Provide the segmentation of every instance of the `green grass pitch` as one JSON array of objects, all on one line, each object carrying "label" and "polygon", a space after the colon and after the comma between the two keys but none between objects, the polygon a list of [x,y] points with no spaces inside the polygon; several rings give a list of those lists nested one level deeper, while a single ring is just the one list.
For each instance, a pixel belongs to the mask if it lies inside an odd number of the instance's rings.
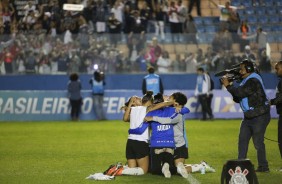
[{"label": "green grass pitch", "polygon": [[[127,132],[129,125],[121,121],[82,121],[78,122],[0,122],[0,184],[61,184],[106,183],[129,183],[133,184],[154,183],[166,184],[177,183],[190,183],[180,176],[174,175],[169,179],[159,176],[149,174],[142,176],[119,176],[113,181],[100,181],[86,180],[85,177],[96,172],[103,172],[109,165],[119,161],[125,164],[125,146],[127,138]],[[216,184],[220,183],[220,177],[223,164],[230,159],[235,159],[237,156],[237,149],[238,131],[241,120],[219,120],[209,121],[187,120],[186,125],[189,144],[189,158],[185,163],[198,163],[203,159],[216,169],[216,173],[206,173],[204,176],[199,173],[193,173],[193,177],[203,184]],[[269,173],[258,173],[258,179],[261,184],[277,184],[282,182],[282,173],[276,170],[282,166],[282,162],[276,142],[265,140],[267,155],[271,172]],[[277,141],[277,119],[272,119],[267,129],[266,137]],[[257,166],[256,155],[252,140],[249,146],[248,158]]]}]

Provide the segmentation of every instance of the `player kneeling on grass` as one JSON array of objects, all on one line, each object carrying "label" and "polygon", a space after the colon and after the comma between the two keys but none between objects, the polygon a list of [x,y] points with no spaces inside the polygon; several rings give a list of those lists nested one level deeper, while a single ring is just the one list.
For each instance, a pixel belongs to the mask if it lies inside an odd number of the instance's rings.
[{"label": "player kneeling on grass", "polygon": [[[147,114],[145,120],[150,122],[151,127],[156,123],[151,123],[157,121],[157,127],[162,131],[169,126],[173,125],[174,131],[174,139],[176,147],[174,151],[174,162],[176,167],[177,173],[186,178],[188,177],[188,173],[194,172],[198,172],[204,168],[208,172],[214,172],[216,171],[205,162],[203,161],[199,164],[194,164],[184,165],[185,158],[188,158],[188,153],[186,136],[185,129],[185,119],[183,114],[187,113],[184,108],[183,108],[187,101],[186,95],[178,92],[173,94],[169,97],[169,101],[174,101],[174,108],[170,107],[165,107],[162,112],[158,112],[158,116],[150,116],[153,111]],[[139,128],[140,129],[130,130],[130,132],[138,133],[142,133],[142,129],[145,129],[145,126],[149,126],[145,122],[144,125]],[[154,131],[157,136],[159,131],[156,131],[152,128],[151,140],[154,135]],[[175,113],[175,108],[182,109],[182,112],[178,113]],[[173,172],[175,172],[175,166],[171,167],[170,163],[170,167]],[[154,102],[159,98],[157,94],[154,98]],[[152,158],[152,167],[154,167],[154,162]],[[163,168],[169,167],[165,163]],[[170,137],[167,133],[166,138]],[[154,170],[152,168],[152,173]],[[152,156],[153,154],[151,150]],[[189,111],[190,110],[186,108]],[[151,147],[152,150],[152,144]]]},{"label": "player kneeling on grass", "polygon": [[[143,133],[138,135],[136,134],[129,134],[126,147],[126,156],[128,164],[127,168],[118,164],[110,167],[105,174],[110,175],[142,175],[148,173],[149,161],[149,146],[148,142],[149,138],[148,128],[146,128]],[[125,109],[123,120],[130,123],[130,128],[134,129],[135,128],[139,127],[142,123],[146,114],[151,111],[168,106],[173,104],[170,102],[165,102],[157,104],[153,104],[153,99],[152,92],[147,92],[143,97],[140,105],[135,105],[138,98],[134,97],[130,99],[128,106]]]},{"label": "player kneeling on grass", "polygon": [[[165,177],[170,178],[172,173],[173,174],[179,173],[179,164],[176,169],[174,165],[174,157],[173,159],[175,149],[174,132],[174,128],[173,124],[168,124],[164,125],[159,123],[160,122],[155,121],[151,118],[145,119],[148,117],[165,117],[172,118],[177,116],[176,109],[173,107],[164,107],[164,108],[149,112],[144,119],[150,123],[145,123],[141,126],[135,129],[130,129],[128,133],[137,134],[142,134],[147,127],[150,126],[152,131],[151,132],[150,143],[151,143],[150,147],[151,161],[151,170],[152,174],[164,174]],[[154,103],[160,103],[164,100],[162,94],[158,94],[154,96]],[[181,175],[186,178],[189,176],[183,164],[182,165],[183,169],[182,170]],[[184,114],[189,113],[189,109],[182,106],[180,114]],[[185,95],[183,95],[186,100],[184,104],[188,101]]]}]

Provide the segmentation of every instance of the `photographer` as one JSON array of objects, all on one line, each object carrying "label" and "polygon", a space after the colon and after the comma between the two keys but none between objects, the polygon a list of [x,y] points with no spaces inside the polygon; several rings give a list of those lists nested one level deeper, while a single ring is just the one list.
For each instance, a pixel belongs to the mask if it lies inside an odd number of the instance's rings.
[{"label": "photographer", "polygon": [[104,73],[99,71],[95,71],[93,74],[93,76],[90,80],[89,82],[91,86],[92,90],[93,100],[95,115],[97,120],[106,120],[106,118],[105,113],[103,108],[104,94],[104,89],[106,84],[104,78]]},{"label": "photographer", "polygon": [[264,141],[264,135],[267,127],[270,121],[270,107],[266,95],[263,82],[261,77],[255,71],[255,67],[251,61],[247,60],[243,60],[240,64],[240,68],[239,73],[241,77],[241,82],[238,87],[235,87],[225,74],[221,79],[222,84],[226,87],[233,97],[233,99],[236,103],[240,103],[241,108],[244,114],[244,117],[242,121],[239,134],[238,149],[238,159],[247,159],[248,146],[250,140],[252,137],[255,148],[257,151],[258,167],[255,172],[269,172],[268,162],[266,159],[266,153]]}]

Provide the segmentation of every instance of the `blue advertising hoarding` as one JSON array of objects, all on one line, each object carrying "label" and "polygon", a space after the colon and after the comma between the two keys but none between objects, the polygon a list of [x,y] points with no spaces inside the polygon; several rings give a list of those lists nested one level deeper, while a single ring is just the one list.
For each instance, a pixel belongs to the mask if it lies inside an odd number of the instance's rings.
[{"label": "blue advertising hoarding", "polygon": [[[70,120],[70,109],[68,96],[66,91],[0,91],[0,121],[51,121]],[[122,119],[123,113],[120,109],[129,98],[134,95],[140,96],[142,95],[140,90],[106,90],[103,107],[106,113],[107,120],[118,120]],[[232,97],[226,90],[214,90],[214,97],[212,103],[212,107],[215,118],[231,119],[236,118],[242,118],[242,112],[239,105],[233,102]],[[83,99],[82,112],[80,116],[80,120],[95,120],[95,114],[93,108],[93,99],[90,90],[82,91]],[[198,102],[196,97],[194,95],[194,90],[177,90],[187,95],[188,101],[186,105],[191,111],[185,118],[189,119],[201,118],[201,107]],[[273,106],[271,109],[271,118],[277,118],[276,110]],[[275,96],[275,90],[267,90],[268,97],[271,98]],[[177,91],[175,90],[166,90],[164,94],[168,95]]]}]

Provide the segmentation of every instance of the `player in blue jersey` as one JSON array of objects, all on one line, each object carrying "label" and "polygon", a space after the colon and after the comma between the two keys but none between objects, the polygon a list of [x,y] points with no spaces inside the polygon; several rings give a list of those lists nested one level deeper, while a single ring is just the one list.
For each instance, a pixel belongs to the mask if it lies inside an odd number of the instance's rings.
[{"label": "player in blue jersey", "polygon": [[[188,158],[188,152],[186,147],[186,153],[183,145],[185,145],[186,141],[183,137],[183,133],[179,133],[179,127],[175,127],[176,125],[169,124],[163,125],[153,120],[153,117],[169,117],[169,119],[173,119],[176,117],[183,117],[178,115],[180,113],[176,113],[176,109],[172,107],[165,107],[165,108],[158,110],[153,111],[147,114],[145,120],[149,121],[152,130],[151,137],[151,166],[153,174],[160,174],[161,170],[165,177],[170,177],[171,173],[177,173],[173,163],[173,154],[175,151],[175,144],[179,146],[176,150],[177,152],[176,159],[180,158],[187,156]],[[175,107],[182,110],[181,114],[189,113],[189,109],[183,108],[187,101],[187,97],[183,94],[178,92],[179,93],[174,93],[170,96],[169,100],[173,103]],[[183,164],[177,165],[177,170],[185,179],[188,175],[186,170]],[[139,134],[142,133],[147,126],[150,126],[146,123],[144,123],[143,126],[133,130],[132,129],[128,132]],[[159,94],[155,96],[154,100],[160,99],[160,101],[163,100],[162,96],[163,95]],[[180,172],[180,168],[181,166],[184,171]],[[160,152],[164,154],[156,154],[156,149],[158,153]],[[179,134],[175,136],[175,130]],[[174,122],[178,124],[178,121]],[[182,128],[183,132],[185,128]],[[170,154],[164,153],[169,152]],[[181,136],[178,135],[181,134]]]},{"label": "player in blue jersey", "polygon": [[[126,146],[126,155],[128,167],[124,167],[116,168],[119,166],[111,167],[106,171],[104,173],[108,175],[142,175],[148,172],[149,162],[149,147],[148,143],[149,137],[148,127],[144,132],[138,135],[136,134],[129,134]],[[165,102],[157,104],[153,104],[153,92],[150,91],[145,94],[142,99],[142,105],[136,106],[137,97],[132,97],[129,102],[128,106],[125,111],[123,118],[124,122],[130,122],[130,129],[134,129],[140,126],[142,123],[146,114],[149,112],[163,107],[172,105],[172,102]]]},{"label": "player in blue jersey", "polygon": [[[177,169],[177,173],[178,173],[185,178],[189,177],[188,176],[188,173],[193,172],[199,172],[203,166],[204,167],[205,167],[206,172],[215,172],[215,170],[204,161],[203,162],[202,160],[200,164],[187,164],[184,166],[185,161],[188,157],[188,142],[186,137],[185,118],[183,115],[185,113],[178,113],[170,117],[150,116],[152,117],[146,116],[145,119],[147,121],[156,121],[164,125],[174,124],[174,135],[175,145],[176,147],[174,151],[174,163]],[[173,93],[169,98],[168,101],[174,102],[174,107],[179,109],[183,107],[187,102],[187,97],[183,94],[179,92],[175,92],[177,93]]]}]

